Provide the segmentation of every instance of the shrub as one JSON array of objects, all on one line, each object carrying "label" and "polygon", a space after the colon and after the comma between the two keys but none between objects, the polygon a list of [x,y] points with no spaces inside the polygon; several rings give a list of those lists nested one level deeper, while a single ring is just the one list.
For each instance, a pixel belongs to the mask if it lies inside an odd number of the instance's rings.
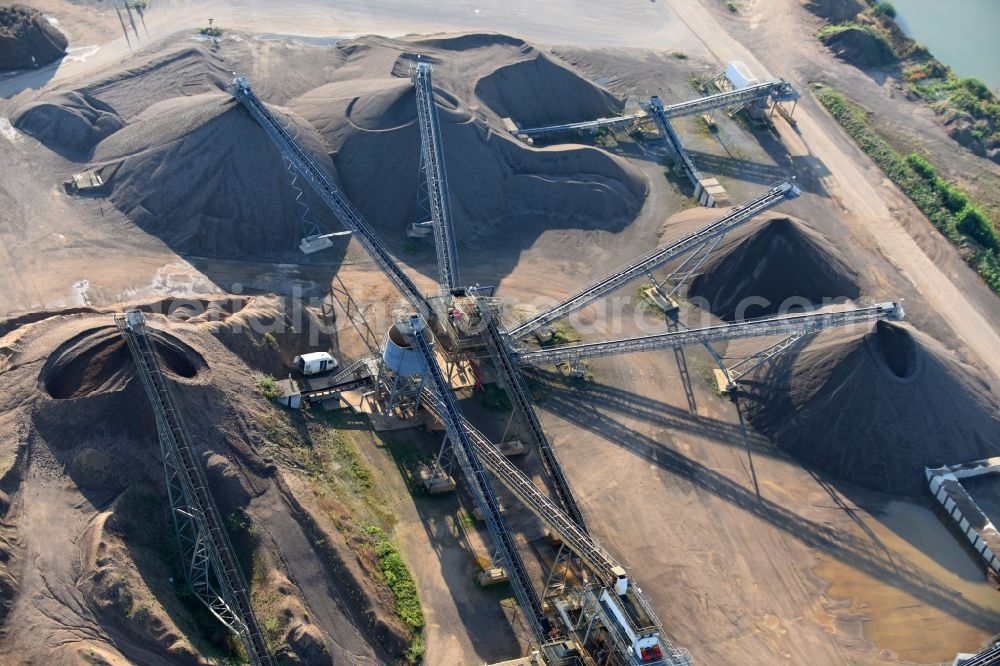
[{"label": "shrub", "polygon": [[274,399],[281,396],[282,392],[277,384],[277,380],[272,376],[268,374],[258,374],[255,378],[255,383],[257,387],[266,398],[270,399]]},{"label": "shrub", "polygon": [[964,209],[969,204],[969,199],[967,195],[952,184],[937,176],[933,181],[933,185],[940,196],[945,206],[953,213],[958,213]]},{"label": "shrub", "polygon": [[971,238],[986,249],[965,254],[967,261],[996,293],[1000,294],[1000,260],[998,256],[1000,244],[1000,234],[987,216],[977,207],[969,202],[968,196],[954,185],[939,177],[933,165],[922,157],[912,153],[904,157],[874,131],[865,112],[836,91],[818,84],[815,88],[817,99],[844,128],[852,138],[900,188],[942,233],[954,244],[960,246]]},{"label": "shrub", "polygon": [[396,608],[394,613],[408,626],[414,638],[411,648],[416,661],[424,655],[422,641],[417,640],[424,626],[424,618],[415,581],[400,553],[389,540],[385,531],[376,526],[368,526],[366,530],[373,542],[374,550],[378,557],[384,579],[394,596]]},{"label": "shrub", "polygon": [[956,217],[958,229],[986,248],[994,251],[1000,248],[1000,236],[991,221],[980,209],[967,205]]},{"label": "shrub", "polygon": [[978,79],[969,77],[971,78],[963,78],[959,80],[958,85],[963,89],[982,101],[992,101],[993,95],[988,86]]},{"label": "shrub", "polygon": [[990,249],[979,254],[975,262],[974,266],[976,270],[980,275],[995,292],[1000,293],[1000,259],[995,252]]},{"label": "shrub", "polygon": [[875,15],[880,16],[886,16],[890,18],[895,18],[897,14],[895,7],[887,0],[875,0],[872,5]]},{"label": "shrub", "polygon": [[915,153],[911,153],[907,155],[906,160],[910,167],[921,176],[929,181],[936,177],[936,171],[933,165],[921,156]]}]

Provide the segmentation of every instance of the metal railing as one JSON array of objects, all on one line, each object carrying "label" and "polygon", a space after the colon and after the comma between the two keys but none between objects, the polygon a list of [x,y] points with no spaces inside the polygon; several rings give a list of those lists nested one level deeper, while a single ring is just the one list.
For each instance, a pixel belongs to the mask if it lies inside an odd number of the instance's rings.
[{"label": "metal railing", "polygon": [[682,170],[697,192],[701,178],[700,174],[684,147],[682,142],[671,123],[661,99],[654,96],[649,103],[650,114],[655,122],[668,149],[668,153],[676,168]]},{"label": "metal railing", "polygon": [[666,117],[671,118],[698,114],[721,108],[736,107],[742,106],[758,100],[769,98],[779,101],[797,100],[798,96],[792,85],[780,78],[772,80],[750,85],[743,88],[723,92],[675,104],[666,105],[663,110]]},{"label": "metal railing", "polygon": [[[559,537],[568,549],[581,559],[588,568],[599,577],[603,586],[612,586],[617,577],[617,572],[624,568],[584,530],[549,498],[522,472],[507,459],[491,441],[462,416],[458,416],[457,429],[465,433],[474,448],[477,458],[531,512]],[[664,644],[678,655],[687,655],[686,651],[676,646],[665,637],[659,620],[636,586],[632,584],[629,597],[641,607],[654,626]],[[433,416],[446,425],[441,406],[434,400],[425,400],[424,405]]]},{"label": "metal railing", "polygon": [[[708,112],[720,108],[738,107],[769,97],[777,101],[789,101],[799,98],[798,94],[791,85],[782,79],[778,79],[750,85],[740,89],[722,92],[674,104],[664,105],[663,109],[666,119]],[[532,137],[556,133],[593,129],[625,123],[643,118],[642,114],[629,114],[617,117],[599,118],[594,120],[541,127],[512,130],[512,133],[519,136]]]},{"label": "metal railing", "polygon": [[514,408],[527,428],[538,449],[546,474],[553,486],[559,501],[567,513],[582,530],[587,531],[583,517],[548,439],[529,400],[528,393],[517,368],[510,358],[507,347],[493,315],[489,308],[482,300],[477,298],[477,309],[485,325],[483,335],[490,356]]},{"label": "metal railing", "polygon": [[453,391],[447,381],[435,357],[423,323],[417,316],[413,317],[413,346],[421,355],[425,372],[430,386],[422,403],[433,412],[446,428],[453,450],[476,502],[481,512],[519,604],[537,640],[544,640],[547,623],[539,598],[531,583],[530,576],[510,533],[491,482],[480,460],[480,450],[474,445]]}]

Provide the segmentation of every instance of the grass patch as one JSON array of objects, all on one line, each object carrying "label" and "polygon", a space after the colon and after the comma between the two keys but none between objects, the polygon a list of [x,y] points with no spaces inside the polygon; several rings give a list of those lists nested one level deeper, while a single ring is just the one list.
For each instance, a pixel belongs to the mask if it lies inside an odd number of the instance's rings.
[{"label": "grass patch", "polygon": [[919,155],[903,155],[875,131],[865,111],[845,98],[842,94],[826,86],[817,86],[815,90],[817,98],[852,138],[900,188],[931,221],[961,252],[966,261],[987,283],[996,293],[1000,294],[1000,265],[997,258],[1000,240],[995,224],[969,196],[955,185],[941,178],[933,164]]},{"label": "grass patch", "polygon": [[542,345],[545,346],[553,346],[578,342],[582,340],[580,334],[571,326],[563,321],[555,324],[551,327],[552,337]]},{"label": "grass patch", "polygon": [[[404,656],[408,663],[418,663],[423,659],[424,651],[422,632],[424,620],[415,582],[401,554],[388,535],[398,519],[388,510],[383,494],[374,486],[375,478],[358,446],[357,439],[368,434],[351,430],[349,420],[338,412],[315,412],[306,415],[306,421],[297,428],[284,419],[285,423],[264,422],[268,440],[273,439],[287,461],[299,468],[307,479],[320,507],[333,524],[345,537],[353,553],[377,583],[390,591],[395,601],[394,613],[408,630],[410,643]],[[422,459],[410,442],[383,440],[400,469]],[[320,548],[326,544],[323,538],[316,534],[315,541]],[[263,613],[266,622],[274,613]],[[265,632],[270,633],[265,623]]]},{"label": "grass patch", "polygon": [[461,527],[467,530],[475,529],[475,519],[469,512],[464,509],[459,509],[456,515],[456,521]]},{"label": "grass patch", "polygon": [[264,396],[269,399],[275,399],[281,396],[282,392],[278,386],[277,381],[272,375],[262,373],[255,376],[254,380],[257,387]]},{"label": "grass patch", "polygon": [[203,27],[198,30],[198,33],[201,35],[210,37],[219,38],[223,35],[225,29],[215,26],[209,27]]},{"label": "grass patch", "polygon": [[688,55],[684,52],[680,51],[675,51],[671,54],[674,58],[682,60],[688,59]]},{"label": "grass patch", "polygon": [[975,78],[960,78],[948,68],[935,60],[931,59],[925,62],[913,65],[904,69],[904,76],[910,90],[927,103],[938,114],[954,111],[965,117],[971,125],[969,132],[976,141],[982,145],[978,148],[972,146],[973,150],[981,153],[982,149],[1000,144],[1000,101],[983,82]]},{"label": "grass patch", "polygon": [[365,530],[369,538],[370,545],[374,548],[384,581],[392,592],[395,603],[394,614],[409,628],[411,635],[411,644],[406,654],[407,661],[412,664],[421,661],[424,655],[422,636],[424,620],[416,584],[403,558],[384,530],[376,526],[369,526]]}]

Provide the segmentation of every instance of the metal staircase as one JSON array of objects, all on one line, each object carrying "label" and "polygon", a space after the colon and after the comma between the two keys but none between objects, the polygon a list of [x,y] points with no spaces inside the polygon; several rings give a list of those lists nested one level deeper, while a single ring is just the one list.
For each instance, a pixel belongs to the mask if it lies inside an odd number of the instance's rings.
[{"label": "metal staircase", "polygon": [[361,214],[282,123],[255,95],[248,79],[240,77],[235,79],[229,91],[247,110],[260,125],[281,153],[305,179],[344,226],[354,235],[380,269],[414,308],[423,313],[428,311],[426,299],[413,282],[396,261]]}]

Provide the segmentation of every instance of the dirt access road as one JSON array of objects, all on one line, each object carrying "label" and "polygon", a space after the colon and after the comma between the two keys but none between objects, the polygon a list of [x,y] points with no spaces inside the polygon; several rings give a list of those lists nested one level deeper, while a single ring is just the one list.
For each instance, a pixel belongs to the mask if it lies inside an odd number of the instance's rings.
[{"label": "dirt access road", "polygon": [[[969,296],[968,290],[987,290],[969,270],[954,276],[948,276],[914,239],[901,221],[900,216],[913,216],[930,229],[930,222],[914,210],[908,199],[857,148],[829,116],[810,99],[804,99],[796,112],[798,131],[778,122],[784,143],[792,155],[811,155],[824,163],[830,172],[823,180],[824,185],[843,210],[843,217],[852,225],[867,232],[873,244],[896,267],[948,322],[957,335],[991,372],[994,377],[1000,379],[1000,335],[990,320]],[[808,81],[796,80],[787,74],[787,63],[794,62],[801,54],[794,36],[802,32],[801,9],[794,0],[752,3],[746,20],[748,29],[767,33],[766,42],[774,48],[752,52],[729,34],[715,18],[716,3],[693,0],[669,0],[677,15],[703,43],[706,50],[720,61],[743,60],[758,77],[778,75],[791,79],[800,91],[807,90]],[[1000,307],[993,297],[992,309],[995,313]],[[753,41],[761,41],[761,34],[756,34]]]}]

